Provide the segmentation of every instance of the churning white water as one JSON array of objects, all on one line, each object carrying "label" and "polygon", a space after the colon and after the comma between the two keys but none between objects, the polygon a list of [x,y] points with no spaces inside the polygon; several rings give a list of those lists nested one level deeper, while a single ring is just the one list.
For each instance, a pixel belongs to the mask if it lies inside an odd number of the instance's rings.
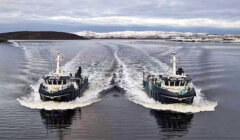
[{"label": "churning white water", "polygon": [[[126,96],[130,101],[148,108],[159,110],[169,110],[179,112],[189,112],[194,113],[204,111],[214,111],[215,107],[217,106],[217,102],[208,101],[204,96],[204,93],[201,92],[201,88],[196,88],[197,95],[194,99],[193,105],[179,104],[162,104],[154,100],[147,95],[143,88],[142,83],[142,74],[145,70],[149,71],[153,73],[165,73],[170,71],[168,65],[162,62],[158,59],[148,54],[144,49],[138,48],[135,46],[129,46],[113,45],[110,47],[103,47],[104,45],[101,47],[83,49],[69,61],[62,66],[63,70],[69,72],[74,73],[80,65],[83,67],[83,74],[89,77],[90,84],[88,90],[85,91],[83,96],[73,101],[67,102],[56,102],[52,101],[42,102],[39,95],[38,90],[40,83],[44,81],[40,79],[33,84],[29,84],[32,90],[30,94],[24,96],[17,99],[21,105],[34,109],[59,110],[72,109],[74,108],[86,106],[96,102],[100,101],[100,93],[105,90],[109,89],[114,86],[118,86],[126,91]],[[44,65],[51,65],[46,63],[47,59],[41,56],[41,54],[38,48],[31,47],[22,45],[15,43],[15,47],[22,47],[25,53],[27,65],[26,69],[27,73],[31,72],[32,67],[38,68],[38,66],[42,67]],[[131,58],[129,54],[125,54],[125,48],[130,49],[128,48],[137,50],[138,55]],[[139,55],[145,59],[141,59],[147,62],[132,63]],[[56,54],[55,49],[51,49],[49,53],[50,55]],[[112,68],[115,62],[117,66],[115,66],[113,72],[108,70]],[[114,85],[109,84],[112,78],[114,81]],[[112,50],[107,52],[102,50]],[[55,56],[50,56],[53,58]]]},{"label": "churning white water", "polygon": [[[142,71],[132,68],[128,68],[124,62],[119,58],[118,53],[118,49],[114,52],[114,56],[117,61],[119,66],[118,65],[119,70],[117,72],[119,73],[116,75],[121,75],[120,79],[116,81],[120,81],[119,86],[126,90],[126,94],[129,100],[133,101],[135,103],[143,106],[149,108],[159,110],[169,110],[173,111],[186,113],[189,112],[194,113],[204,111],[214,111],[216,106],[217,106],[217,102],[208,101],[208,100],[204,98],[204,93],[202,93],[200,88],[195,88],[196,92],[196,96],[192,105],[182,104],[179,103],[175,104],[163,104],[159,102],[156,101],[148,96],[142,85],[143,76]],[[166,66],[162,62],[155,58],[150,57],[152,58],[149,59],[160,65],[162,69],[165,69],[163,71],[167,72],[168,71]]]},{"label": "churning white water", "polygon": [[[105,77],[105,73],[103,72],[108,68],[101,67],[97,69],[94,65],[90,65],[87,70],[83,69],[83,75],[89,77],[89,88],[86,90],[81,98],[77,98],[73,101],[67,102],[41,101],[40,96],[38,91],[40,84],[44,81],[40,78],[37,83],[31,84],[30,86],[32,90],[31,93],[26,96],[21,97],[17,99],[21,105],[34,109],[56,110],[61,110],[72,109],[89,105],[100,100],[100,98],[98,98],[100,92],[109,88],[110,77]],[[64,71],[74,73],[81,64],[84,65],[84,61],[82,58],[82,54],[88,52],[82,51],[81,51],[74,57],[68,62],[64,65],[63,64],[62,68]],[[26,47],[22,46],[24,49],[25,55],[27,60],[30,61],[34,59],[32,59],[32,55],[29,51],[28,48],[32,48],[30,47]],[[111,61],[108,62],[111,64]],[[33,63],[35,62],[30,62]]]}]

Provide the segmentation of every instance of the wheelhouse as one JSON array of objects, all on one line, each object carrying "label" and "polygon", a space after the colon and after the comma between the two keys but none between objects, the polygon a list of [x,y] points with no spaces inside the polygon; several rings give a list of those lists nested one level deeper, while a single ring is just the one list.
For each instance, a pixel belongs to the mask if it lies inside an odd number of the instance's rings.
[{"label": "wheelhouse", "polygon": [[161,80],[162,78],[163,84],[164,86],[177,87],[182,87],[187,86],[190,82],[191,84],[191,79],[188,77],[178,77],[180,78],[172,77],[161,77],[160,75]]},{"label": "wheelhouse", "polygon": [[70,81],[70,77],[66,76],[63,76],[59,77],[48,77],[44,78],[45,84],[50,85],[65,85],[69,83]]},{"label": "wheelhouse", "polygon": [[176,87],[182,87],[187,86],[187,85],[189,82],[190,81],[178,80],[164,80],[164,82],[163,82],[165,86]]},{"label": "wheelhouse", "polygon": [[43,90],[45,90],[51,93],[61,90],[65,89],[69,87],[70,87],[71,83],[71,77],[69,76],[49,76],[42,78],[44,79],[43,88],[42,86]]}]

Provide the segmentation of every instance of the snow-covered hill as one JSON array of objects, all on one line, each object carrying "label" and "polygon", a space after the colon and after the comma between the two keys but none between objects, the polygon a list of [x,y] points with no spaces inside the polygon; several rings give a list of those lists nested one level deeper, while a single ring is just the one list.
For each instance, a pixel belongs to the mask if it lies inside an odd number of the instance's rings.
[{"label": "snow-covered hill", "polygon": [[97,39],[159,39],[175,41],[184,42],[214,42],[233,43],[240,43],[240,34],[231,34],[219,35],[215,34],[199,33],[191,33],[171,32],[151,31],[129,31],[117,32],[99,33],[87,31],[82,31],[84,32],[78,32],[74,34],[88,38]]}]

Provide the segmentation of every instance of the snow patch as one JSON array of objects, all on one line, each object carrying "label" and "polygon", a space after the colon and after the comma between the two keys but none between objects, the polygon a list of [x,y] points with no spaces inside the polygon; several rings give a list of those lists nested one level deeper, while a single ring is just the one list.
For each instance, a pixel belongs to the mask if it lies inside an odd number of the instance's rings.
[{"label": "snow patch", "polygon": [[228,34],[222,35],[203,33],[193,33],[189,32],[185,33],[179,32],[173,32],[153,31],[132,31],[112,32],[100,33],[88,31],[83,31],[81,32],[77,32],[74,34],[88,38],[97,39],[159,39],[175,41],[182,42],[207,42],[226,43],[240,43],[240,35],[238,34]]}]

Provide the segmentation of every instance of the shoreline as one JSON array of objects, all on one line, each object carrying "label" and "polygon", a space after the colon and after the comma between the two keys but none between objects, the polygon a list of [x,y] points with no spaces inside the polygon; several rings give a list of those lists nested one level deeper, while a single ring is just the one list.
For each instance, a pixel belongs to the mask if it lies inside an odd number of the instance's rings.
[{"label": "shoreline", "polygon": [[115,40],[113,39],[122,40],[155,40],[170,41],[175,42],[196,43],[240,43],[240,34],[222,34],[224,35],[219,34],[197,33],[190,33],[172,32],[150,31],[132,31],[114,32],[100,33],[87,31],[72,33],[63,32],[45,31],[19,31],[21,32],[16,32],[0,33],[0,43],[5,43],[11,40],[12,41],[53,41],[76,40],[89,40],[93,39],[104,40]]}]

